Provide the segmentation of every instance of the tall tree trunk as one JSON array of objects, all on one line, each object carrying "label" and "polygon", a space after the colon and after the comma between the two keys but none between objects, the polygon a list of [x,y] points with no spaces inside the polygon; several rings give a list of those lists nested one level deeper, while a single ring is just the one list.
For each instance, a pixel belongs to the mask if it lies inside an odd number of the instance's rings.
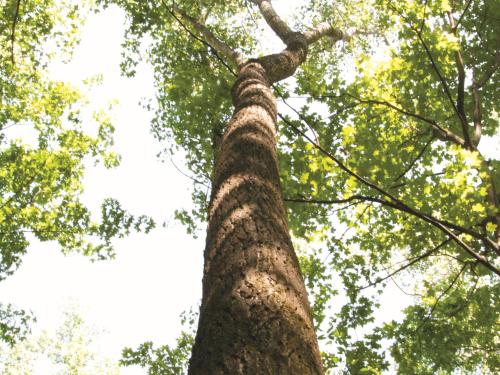
[{"label": "tall tree trunk", "polygon": [[270,81],[265,69],[266,61],[261,59],[248,62],[241,67],[232,91],[235,112],[223,136],[214,173],[214,184],[209,211],[209,222],[206,245],[202,303],[198,330],[189,369],[189,375],[208,374],[285,374],[323,374],[321,360],[305,288],[290,237],[279,179],[276,140],[276,101],[270,88]]}]

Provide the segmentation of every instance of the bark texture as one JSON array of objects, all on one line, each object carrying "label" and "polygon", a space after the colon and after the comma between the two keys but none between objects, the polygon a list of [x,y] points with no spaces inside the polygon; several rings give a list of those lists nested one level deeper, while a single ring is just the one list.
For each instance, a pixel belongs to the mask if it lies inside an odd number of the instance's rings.
[{"label": "bark texture", "polygon": [[[189,375],[248,374],[297,375],[322,374],[321,361],[305,288],[290,237],[279,179],[276,144],[276,101],[271,92],[269,75],[265,68],[267,62],[265,58],[248,62],[240,67],[239,76],[233,88],[234,114],[224,133],[214,173],[214,184],[209,211],[209,223],[206,245],[202,303],[198,330],[189,369]],[[296,60],[298,65],[305,55]],[[285,62],[283,69],[290,71]],[[277,75],[275,66],[272,75]]]}]

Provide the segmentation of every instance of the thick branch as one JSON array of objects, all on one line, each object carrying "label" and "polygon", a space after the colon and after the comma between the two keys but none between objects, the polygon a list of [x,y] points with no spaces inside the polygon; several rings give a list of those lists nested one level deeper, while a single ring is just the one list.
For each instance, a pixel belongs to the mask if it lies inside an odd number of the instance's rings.
[{"label": "thick branch", "polygon": [[217,38],[206,26],[194,18],[185,13],[182,9],[177,6],[178,5],[173,4],[172,7],[173,11],[179,14],[183,18],[189,22],[195,29],[203,35],[204,39],[210,46],[223,55],[228,58],[232,60],[238,66],[242,65],[245,61],[241,54],[233,49],[228,45],[222,41]]},{"label": "thick branch", "polygon": [[276,12],[272,5],[270,0],[251,0],[254,4],[258,5],[260,11],[262,15],[267,23],[280,39],[288,46],[288,42],[289,38],[293,35],[293,31],[287,24]]},{"label": "thick branch", "polygon": [[306,38],[308,44],[314,43],[326,35],[328,37],[334,42],[342,40],[348,41],[353,36],[339,29],[334,27],[330,24],[325,22],[320,24],[315,28],[309,31],[304,34]]},{"label": "thick branch", "polygon": [[[468,132],[467,122],[467,118],[465,110],[465,79],[466,77],[463,59],[460,48],[455,53],[455,61],[457,66],[458,74],[457,97],[457,108],[460,118],[461,116],[462,129],[464,138],[468,145],[472,146],[472,144]],[[448,17],[453,34],[457,37],[457,25],[451,11],[448,12]]]}]

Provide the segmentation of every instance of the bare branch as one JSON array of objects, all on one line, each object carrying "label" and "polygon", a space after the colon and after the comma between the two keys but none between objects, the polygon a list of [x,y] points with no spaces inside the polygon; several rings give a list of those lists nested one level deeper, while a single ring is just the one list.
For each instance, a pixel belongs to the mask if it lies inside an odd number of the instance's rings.
[{"label": "bare branch", "polygon": [[[270,0],[251,0],[254,4],[258,5],[261,13],[268,24],[280,39],[287,45],[295,33],[287,24],[276,12],[272,5]],[[323,37],[327,36],[334,42],[342,40],[349,41],[355,33],[350,34],[332,26],[332,25],[326,22],[320,24],[313,29],[304,33],[308,45],[314,43]]]},{"label": "bare branch", "polygon": [[332,26],[331,24],[325,22],[320,24],[315,28],[306,32],[304,35],[309,45],[316,42],[321,38],[325,36],[329,37],[333,42],[340,41],[340,40],[349,41],[355,33],[350,34]]},{"label": "bare branch", "polygon": [[267,23],[276,34],[283,42],[286,45],[288,45],[288,41],[290,37],[295,33],[280,16],[276,12],[272,5],[270,0],[250,0],[258,6],[261,13]]},{"label": "bare branch", "polygon": [[217,38],[206,26],[194,18],[190,16],[180,8],[174,4],[172,6],[172,10],[190,23],[204,38],[205,42],[209,44],[212,48],[226,57],[230,59],[238,66],[242,65],[245,61],[241,54],[222,41]]}]

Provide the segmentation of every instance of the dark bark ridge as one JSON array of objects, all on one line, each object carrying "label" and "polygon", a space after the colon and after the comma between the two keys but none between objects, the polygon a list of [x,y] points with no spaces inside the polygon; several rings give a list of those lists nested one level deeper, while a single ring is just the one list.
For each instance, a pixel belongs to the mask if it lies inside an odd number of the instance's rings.
[{"label": "dark bark ridge", "polygon": [[209,222],[206,245],[202,303],[198,330],[190,363],[189,374],[323,374],[321,360],[304,283],[290,237],[279,179],[276,140],[276,127],[277,107],[270,85],[275,79],[292,74],[307,54],[298,43],[279,54],[248,61],[240,66],[239,74],[232,91],[235,112],[224,133],[214,173],[214,183],[209,212]]}]

